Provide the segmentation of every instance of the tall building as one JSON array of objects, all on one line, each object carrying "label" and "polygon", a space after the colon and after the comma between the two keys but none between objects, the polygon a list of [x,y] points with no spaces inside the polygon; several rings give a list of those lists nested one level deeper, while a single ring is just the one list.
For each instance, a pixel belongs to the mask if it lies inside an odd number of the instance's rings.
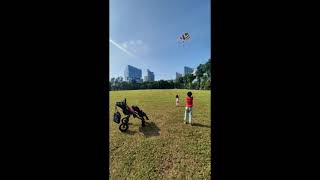
[{"label": "tall building", "polygon": [[147,70],[147,74],[148,75],[144,76],[144,81],[154,81],[155,77],[154,76],[154,72],[151,72],[148,68]]},{"label": "tall building", "polygon": [[155,78],[154,73],[155,72],[151,72],[148,68],[147,71],[148,82],[149,81],[154,81]]},{"label": "tall building", "polygon": [[184,69],[184,75],[191,74],[193,73],[193,68],[192,68],[185,66]]},{"label": "tall building", "polygon": [[142,79],[142,70],[137,68],[130,65],[127,65],[124,72],[125,81],[133,81],[140,82],[142,81],[141,77]]},{"label": "tall building", "polygon": [[182,78],[182,74],[181,74],[177,72],[176,73],[176,80],[178,80],[181,76]]}]

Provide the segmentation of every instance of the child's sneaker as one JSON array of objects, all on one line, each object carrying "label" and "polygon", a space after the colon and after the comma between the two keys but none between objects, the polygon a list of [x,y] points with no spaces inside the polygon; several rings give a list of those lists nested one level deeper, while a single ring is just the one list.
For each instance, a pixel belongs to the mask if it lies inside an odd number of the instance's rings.
[{"label": "child's sneaker", "polygon": [[184,123],[184,124],[188,124],[185,120]]}]

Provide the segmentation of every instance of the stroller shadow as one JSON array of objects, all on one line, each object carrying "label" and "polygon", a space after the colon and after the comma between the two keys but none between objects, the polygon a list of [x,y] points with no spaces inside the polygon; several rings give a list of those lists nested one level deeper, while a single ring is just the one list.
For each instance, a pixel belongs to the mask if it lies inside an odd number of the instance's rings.
[{"label": "stroller shadow", "polygon": [[197,123],[193,123],[192,126],[204,127],[208,128],[212,127],[210,126]]},{"label": "stroller shadow", "polygon": [[153,122],[145,122],[145,127],[139,127],[139,131],[145,135],[146,137],[155,136],[159,136],[160,134],[160,130],[158,126]]},{"label": "stroller shadow", "polygon": [[128,129],[128,130],[123,133],[130,135],[134,135],[136,132],[137,131],[132,131]]}]

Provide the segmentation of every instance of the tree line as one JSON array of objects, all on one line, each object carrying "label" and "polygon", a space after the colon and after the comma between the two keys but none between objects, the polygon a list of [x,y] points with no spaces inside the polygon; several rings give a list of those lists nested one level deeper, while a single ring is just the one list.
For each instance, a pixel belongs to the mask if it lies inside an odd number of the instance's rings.
[{"label": "tree line", "polygon": [[197,69],[195,75],[191,74],[188,74],[175,80],[168,80],[150,81],[142,82],[128,81],[124,81],[122,77],[112,78],[109,82],[109,89],[112,90],[125,90],[148,89],[175,89],[173,88],[181,89],[185,89],[210,90],[211,88],[211,57],[205,64],[201,64],[195,69]]}]

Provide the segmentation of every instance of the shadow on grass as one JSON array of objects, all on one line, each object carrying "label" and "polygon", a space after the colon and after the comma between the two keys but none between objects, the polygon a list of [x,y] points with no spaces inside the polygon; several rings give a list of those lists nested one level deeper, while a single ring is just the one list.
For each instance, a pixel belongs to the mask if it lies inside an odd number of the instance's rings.
[{"label": "shadow on grass", "polygon": [[160,130],[158,126],[153,122],[145,122],[145,127],[139,127],[139,131],[145,135],[146,137],[155,136],[159,136],[160,134]]},{"label": "shadow on grass", "polygon": [[137,126],[141,125],[141,121],[139,122],[140,124],[138,125],[131,122],[128,122],[129,128],[133,126]]},{"label": "shadow on grass", "polygon": [[197,123],[192,123],[192,126],[203,127],[210,128],[211,126],[201,124]]},{"label": "shadow on grass", "polygon": [[123,133],[130,135],[134,135],[136,132],[137,131],[132,131],[129,129]]}]

